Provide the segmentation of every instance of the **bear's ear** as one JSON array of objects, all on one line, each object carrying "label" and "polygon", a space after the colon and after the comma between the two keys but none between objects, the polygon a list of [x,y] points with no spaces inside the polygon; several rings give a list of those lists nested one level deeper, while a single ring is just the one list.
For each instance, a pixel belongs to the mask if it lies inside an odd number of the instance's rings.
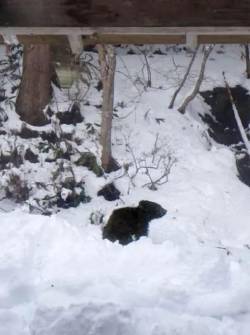
[{"label": "bear's ear", "polygon": [[143,200],[139,202],[138,207],[141,209],[145,209],[146,206],[148,202],[144,200]]}]

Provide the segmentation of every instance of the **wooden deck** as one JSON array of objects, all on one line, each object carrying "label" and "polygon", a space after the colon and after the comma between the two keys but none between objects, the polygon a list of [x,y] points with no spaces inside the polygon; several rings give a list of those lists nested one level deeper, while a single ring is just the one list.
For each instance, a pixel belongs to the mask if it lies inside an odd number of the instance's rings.
[{"label": "wooden deck", "polygon": [[3,27],[109,27],[250,27],[250,0],[139,0],[0,0],[0,26]]},{"label": "wooden deck", "polygon": [[[58,35],[68,36],[71,42],[74,35],[82,36],[85,44],[94,44],[99,42],[117,44],[123,43],[127,44],[140,43],[174,44],[185,43],[192,47],[200,43],[250,43],[250,0],[115,0],[0,0],[0,44],[3,42],[1,35],[17,35],[21,43],[43,43],[60,44],[61,39]],[[80,47],[81,42],[76,48]]]}]

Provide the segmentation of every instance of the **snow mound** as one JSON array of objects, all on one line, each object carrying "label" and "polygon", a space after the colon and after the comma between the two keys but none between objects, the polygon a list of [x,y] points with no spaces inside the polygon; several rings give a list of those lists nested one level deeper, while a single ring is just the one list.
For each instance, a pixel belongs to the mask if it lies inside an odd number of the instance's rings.
[{"label": "snow mound", "polygon": [[115,335],[119,334],[122,335],[133,334],[135,329],[132,323],[131,324],[132,319],[129,311],[120,309],[113,304],[89,304],[85,306],[71,306],[70,308],[66,309],[61,308],[53,310],[38,310],[31,326],[31,335],[83,335],[88,335],[92,334],[99,335]]}]

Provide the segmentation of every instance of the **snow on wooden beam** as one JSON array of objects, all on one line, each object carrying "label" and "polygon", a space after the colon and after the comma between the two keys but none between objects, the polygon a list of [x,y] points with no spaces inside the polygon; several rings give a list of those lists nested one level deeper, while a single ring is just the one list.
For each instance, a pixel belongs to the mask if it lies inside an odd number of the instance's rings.
[{"label": "snow on wooden beam", "polygon": [[69,43],[72,53],[77,56],[80,55],[83,49],[84,44],[83,43],[82,37],[79,35],[69,35],[68,38]]},{"label": "snow on wooden beam", "polygon": [[197,34],[191,33],[187,33],[186,36],[186,43],[189,48],[194,49],[197,47],[198,43]]}]

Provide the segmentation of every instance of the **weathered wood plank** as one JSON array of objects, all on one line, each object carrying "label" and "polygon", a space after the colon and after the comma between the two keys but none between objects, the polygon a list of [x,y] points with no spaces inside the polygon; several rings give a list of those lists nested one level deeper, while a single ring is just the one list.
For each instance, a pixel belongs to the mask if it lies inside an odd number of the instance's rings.
[{"label": "weathered wood plank", "polygon": [[56,27],[4,27],[0,26],[0,34],[13,35],[45,35],[49,36],[54,35],[80,35],[85,36],[97,34],[109,34],[132,35],[183,35],[189,33],[199,35],[250,35],[250,27],[212,27],[199,27],[201,26],[193,27],[124,27]]},{"label": "weathered wood plank", "polygon": [[[98,43],[111,44],[185,44],[186,41],[185,34],[179,35],[178,34],[172,35],[139,34],[128,35],[123,34],[94,34],[92,35],[82,36],[82,40],[85,45],[93,45]],[[48,44],[60,47],[61,46],[65,46],[65,42],[66,36],[64,35],[17,35],[17,39],[23,44]],[[3,38],[2,40],[0,36],[0,43],[3,43]]]},{"label": "weathered wood plank", "polygon": [[[183,33],[181,34],[110,34],[95,34],[82,36],[83,45],[93,45],[98,43],[111,44],[184,44],[189,43],[188,34]],[[246,31],[244,35],[243,31],[239,34],[237,30],[235,32],[227,33],[226,32],[222,33],[218,32],[217,34],[211,33],[208,31],[201,34],[197,31],[195,34],[198,44],[239,44],[250,43],[250,32]],[[62,48],[69,53],[70,51],[70,46],[66,35],[17,35],[17,39],[24,45],[35,44],[47,44],[51,45],[55,48]],[[0,34],[0,44],[4,43],[3,37]]]},{"label": "weathered wood plank", "polygon": [[185,34],[179,35],[166,35],[144,34],[135,34],[131,35],[119,34],[96,34],[89,36],[83,36],[83,43],[86,45],[93,45],[98,43],[111,44],[185,44],[186,42]]},{"label": "weathered wood plank", "polygon": [[148,27],[155,27],[166,26],[164,27],[212,26],[216,27],[223,26],[232,27],[243,26],[247,27],[250,26],[250,0],[146,0],[126,0],[122,1],[114,0],[1,0],[0,5],[0,26],[11,27],[88,27],[108,27],[112,26],[119,27],[131,27],[135,26]]},{"label": "weathered wood plank", "polygon": [[201,44],[241,44],[250,43],[250,34],[248,35],[241,35],[237,34],[235,35],[198,35],[198,43]]}]

